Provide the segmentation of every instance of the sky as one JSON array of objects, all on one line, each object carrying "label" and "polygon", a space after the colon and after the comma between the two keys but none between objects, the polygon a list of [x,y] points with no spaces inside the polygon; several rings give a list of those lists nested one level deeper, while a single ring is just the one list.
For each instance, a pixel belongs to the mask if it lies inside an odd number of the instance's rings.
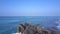
[{"label": "sky", "polygon": [[60,16],[60,0],[0,0],[0,16]]}]

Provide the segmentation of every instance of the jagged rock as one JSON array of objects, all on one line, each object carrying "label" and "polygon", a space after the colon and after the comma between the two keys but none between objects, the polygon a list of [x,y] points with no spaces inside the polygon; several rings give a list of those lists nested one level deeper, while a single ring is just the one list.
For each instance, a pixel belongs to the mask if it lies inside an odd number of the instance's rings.
[{"label": "jagged rock", "polygon": [[18,28],[18,32],[17,30],[18,34],[20,32],[23,34],[59,34],[55,31],[49,30],[48,29],[37,26],[33,26],[27,23],[23,24],[20,24]]}]

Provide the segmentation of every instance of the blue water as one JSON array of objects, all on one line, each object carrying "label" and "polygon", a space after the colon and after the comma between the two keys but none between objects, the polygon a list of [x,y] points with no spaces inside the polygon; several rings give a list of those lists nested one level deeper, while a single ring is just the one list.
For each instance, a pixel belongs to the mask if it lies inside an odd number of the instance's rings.
[{"label": "blue water", "polygon": [[60,20],[60,16],[0,16],[0,34],[11,34],[16,32],[19,24],[21,24],[27,22],[33,25],[37,25],[36,24],[38,25],[49,29],[58,30],[56,26],[59,24],[54,23],[59,20]]}]

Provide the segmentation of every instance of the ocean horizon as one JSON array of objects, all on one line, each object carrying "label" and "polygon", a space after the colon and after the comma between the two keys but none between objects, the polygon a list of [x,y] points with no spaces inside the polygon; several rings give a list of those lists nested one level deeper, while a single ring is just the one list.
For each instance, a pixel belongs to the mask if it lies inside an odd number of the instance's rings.
[{"label": "ocean horizon", "polygon": [[60,31],[60,16],[0,16],[0,34],[9,34],[16,33],[17,29],[19,24],[24,24],[26,22],[33,25],[37,25],[38,23],[38,26],[41,26],[45,28],[57,31]]}]

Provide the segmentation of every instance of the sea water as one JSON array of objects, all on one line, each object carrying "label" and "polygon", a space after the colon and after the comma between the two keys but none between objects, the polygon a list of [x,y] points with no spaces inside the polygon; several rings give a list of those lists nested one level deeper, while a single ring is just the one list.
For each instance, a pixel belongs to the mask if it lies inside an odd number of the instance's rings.
[{"label": "sea water", "polygon": [[0,34],[9,34],[16,33],[17,29],[19,24],[24,24],[26,22],[31,24],[34,25],[43,26],[41,27],[46,28],[54,30],[60,30],[60,27],[56,27],[59,26],[60,26],[59,23],[60,25],[60,16],[0,16]]}]

